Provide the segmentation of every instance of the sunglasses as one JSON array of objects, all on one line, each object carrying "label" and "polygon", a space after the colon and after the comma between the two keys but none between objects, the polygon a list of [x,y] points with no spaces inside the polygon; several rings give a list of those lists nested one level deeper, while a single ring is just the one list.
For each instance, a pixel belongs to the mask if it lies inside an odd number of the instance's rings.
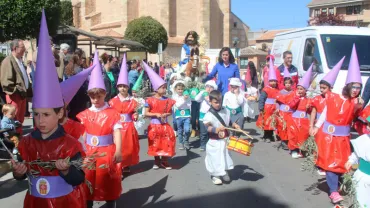
[{"label": "sunglasses", "polygon": [[353,85],[351,89],[356,90],[361,90],[361,87],[354,86]]}]

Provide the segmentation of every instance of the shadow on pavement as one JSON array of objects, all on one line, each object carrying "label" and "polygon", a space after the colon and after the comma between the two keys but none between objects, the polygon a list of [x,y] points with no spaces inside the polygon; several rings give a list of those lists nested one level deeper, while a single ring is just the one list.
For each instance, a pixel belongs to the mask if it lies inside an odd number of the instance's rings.
[{"label": "shadow on pavement", "polygon": [[[187,154],[183,156],[176,156],[173,158],[168,160],[169,163],[173,169],[178,170],[182,168],[186,165],[189,164],[190,161],[199,157],[201,157],[200,155],[189,150],[185,150]],[[131,171],[130,174],[124,176],[126,177],[136,174],[148,171],[148,170],[152,169],[152,168],[154,164],[154,158],[150,160],[143,161],[136,165],[131,167]]]},{"label": "shadow on pavement", "polygon": [[17,193],[21,192],[28,189],[28,184],[27,180],[19,181],[16,180],[12,178],[10,179],[8,179],[0,184],[0,199],[10,197]]},{"label": "shadow on pavement", "polygon": [[201,195],[190,198],[171,200],[174,196],[167,197],[163,199],[159,200],[161,196],[166,192],[165,186],[166,187],[168,175],[151,186],[144,188],[134,189],[122,195],[117,202],[117,207],[141,208],[139,207],[148,208],[187,208],[191,207],[198,208],[210,208],[208,207],[217,208],[232,207],[239,208],[248,207],[289,208],[289,206],[273,200],[272,198],[263,195],[253,188],[246,188],[225,192],[206,195]]},{"label": "shadow on pavement", "polygon": [[236,165],[233,170],[229,170],[228,172],[231,180],[234,181],[240,180],[249,181],[257,181],[263,178],[264,178],[264,176],[258,172],[248,166],[244,165]]}]

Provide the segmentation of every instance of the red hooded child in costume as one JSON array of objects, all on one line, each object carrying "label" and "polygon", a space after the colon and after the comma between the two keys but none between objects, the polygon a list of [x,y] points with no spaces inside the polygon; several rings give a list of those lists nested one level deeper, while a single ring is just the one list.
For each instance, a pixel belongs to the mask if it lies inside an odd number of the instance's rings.
[{"label": "red hooded child in costume", "polygon": [[89,81],[88,92],[92,105],[90,108],[78,114],[77,117],[85,127],[86,132],[85,136],[86,151],[86,155],[89,156],[96,154],[102,154],[106,156],[96,158],[96,168],[93,170],[85,170],[86,178],[91,184],[93,191],[92,195],[88,195],[88,207],[92,207],[93,201],[107,201],[107,203],[114,204],[121,194],[122,189],[121,182],[121,167],[120,163],[122,159],[121,150],[121,135],[120,130],[122,126],[120,122],[120,116],[116,110],[110,107],[103,101],[106,95],[106,91],[102,75],[101,66],[99,62],[99,57],[97,52],[95,52],[94,61],[95,67],[92,72]]},{"label": "red hooded child in costume", "polygon": [[167,122],[167,117],[172,115],[172,107],[177,102],[173,100],[164,96],[166,92],[166,85],[164,81],[145,63],[143,63],[144,69],[148,75],[152,84],[153,90],[157,93],[152,97],[147,98],[145,106],[146,110],[145,115],[151,118],[150,124],[148,128],[148,140],[149,146],[148,151],[148,155],[156,157],[155,158],[153,169],[157,169],[160,167],[167,169],[171,169],[168,163],[168,158],[175,156],[175,148],[176,140],[175,136],[174,131],[171,127]]},{"label": "red hooded child in costume", "polygon": [[129,87],[127,66],[126,63],[126,56],[124,56],[121,68],[119,77],[117,82],[117,86],[119,94],[113,98],[109,101],[109,105],[113,108],[117,110],[120,115],[120,121],[122,125],[121,133],[122,137],[122,155],[123,159],[121,164],[125,171],[129,172],[129,167],[135,165],[139,163],[139,149],[140,151],[139,142],[139,137],[133,122],[137,119],[137,115],[136,110],[139,105],[128,93]]},{"label": "red hooded child in costume", "polygon": [[[36,129],[30,134],[24,137],[20,142],[18,148],[19,148],[20,158],[24,163],[15,163],[13,160],[13,175],[18,180],[24,179],[28,176],[30,187],[26,194],[24,205],[25,208],[63,208],[67,207],[82,208],[86,207],[86,199],[83,190],[81,186],[85,179],[83,171],[70,164],[65,159],[70,158],[70,161],[82,160],[81,144],[76,140],[64,132],[63,127],[58,124],[59,119],[63,118],[64,112],[63,110],[64,104],[56,70],[49,69],[55,69],[54,60],[50,46],[49,36],[44,12],[43,10],[42,15],[38,49],[37,66],[37,70],[35,75],[33,105],[34,116]],[[49,169],[36,164],[29,165],[28,162],[36,161],[51,162],[55,163],[55,168]]]}]

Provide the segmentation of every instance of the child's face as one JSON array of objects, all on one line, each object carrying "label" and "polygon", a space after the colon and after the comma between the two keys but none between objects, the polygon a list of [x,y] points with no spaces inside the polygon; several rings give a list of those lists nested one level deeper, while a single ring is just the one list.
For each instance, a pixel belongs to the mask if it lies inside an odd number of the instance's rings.
[{"label": "child's face", "polygon": [[104,106],[105,102],[106,93],[102,94],[104,93],[102,93],[92,96],[90,96],[90,100],[91,102],[96,108],[100,108]]},{"label": "child's face", "polygon": [[182,86],[177,86],[176,89],[177,94],[181,96],[183,95],[184,89]]},{"label": "child's face", "polygon": [[292,89],[292,85],[290,80],[288,80],[284,82],[285,89],[288,91],[290,91]]},{"label": "child's face", "polygon": [[33,108],[34,115],[34,119],[36,128],[39,129],[42,134],[50,134],[57,126],[60,119],[64,117],[63,116],[64,111],[62,108],[59,113],[55,113],[54,109],[50,108],[35,108],[34,110]]},{"label": "child's face", "polygon": [[211,86],[207,85],[205,87],[205,91],[209,93],[210,92],[214,90],[215,89]]},{"label": "child's face", "polygon": [[361,85],[358,83],[354,83],[352,86],[351,93],[351,97],[353,98],[358,97],[358,96],[360,93],[361,89]]},{"label": "child's face", "polygon": [[270,80],[269,83],[270,86],[274,88],[278,87],[277,86],[277,81],[275,80]]},{"label": "child's face", "polygon": [[135,98],[137,98],[137,92],[136,91],[132,91],[132,96]]},{"label": "child's face", "polygon": [[158,87],[157,93],[161,96],[165,95],[166,93],[166,91],[167,87],[165,83],[164,85],[162,85],[159,89]]},{"label": "child's face", "polygon": [[5,115],[6,117],[10,119],[14,119],[15,117],[16,111],[14,110],[9,110]]},{"label": "child's face", "polygon": [[126,85],[121,84],[117,86],[119,93],[124,96],[127,96],[128,94],[129,87]]},{"label": "child's face", "polygon": [[303,97],[304,96],[306,95],[306,91],[305,88],[301,87],[303,86],[298,86],[297,89],[299,96]]},{"label": "child's face", "polygon": [[217,99],[213,99],[210,101],[211,105],[214,109],[219,110],[221,109],[221,102],[219,101],[223,98],[219,98]]},{"label": "child's face", "polygon": [[320,84],[320,91],[322,95],[324,95],[331,89],[326,85],[324,84]]}]

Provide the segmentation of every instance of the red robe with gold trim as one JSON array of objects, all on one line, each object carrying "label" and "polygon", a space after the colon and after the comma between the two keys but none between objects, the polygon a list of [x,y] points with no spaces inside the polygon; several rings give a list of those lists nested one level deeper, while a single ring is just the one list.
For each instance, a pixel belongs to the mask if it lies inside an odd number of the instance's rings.
[{"label": "red robe with gold trim", "polygon": [[[265,103],[264,108],[264,112],[263,114],[261,113],[258,118],[256,123],[257,127],[259,127],[264,130],[273,130],[276,128],[272,127],[271,128],[271,123],[272,119],[268,119],[275,113],[276,107],[276,102],[273,104],[269,104]],[[265,91],[267,95],[267,98],[276,99],[277,96],[279,92],[278,89],[268,86],[263,88],[263,91]]]},{"label": "red robe with gold trim", "polygon": [[[327,171],[338,173],[346,173],[347,171],[344,165],[348,160],[351,153],[350,146],[350,136],[332,136],[323,132],[321,127],[320,132],[321,130],[321,136],[317,140],[318,152],[318,156],[316,164],[321,168]],[[329,123],[336,125],[343,126],[350,125],[355,117],[355,106],[354,99],[343,99],[340,95],[333,93],[329,92],[331,95],[327,98],[326,103],[327,108],[326,119]]]},{"label": "red robe with gold trim", "polygon": [[[81,148],[81,144],[76,140],[69,135],[65,135],[56,139],[44,140],[35,139],[30,134],[22,138],[20,142],[18,147],[20,155],[23,160],[28,162],[33,161],[39,159],[42,161],[48,161],[62,159],[69,157],[71,158],[79,152]],[[41,198],[30,195],[28,191],[25,196],[24,205],[25,208],[64,208],[68,207],[79,208],[86,208],[86,198],[85,194],[80,186],[75,187],[72,192],[67,195],[56,198]],[[51,171],[47,170],[36,165],[32,165],[32,169],[40,172],[39,176],[59,176],[59,171],[55,169]],[[28,170],[30,169],[30,165],[27,165]]]},{"label": "red robe with gold trim", "polygon": [[[114,143],[108,146],[95,147],[91,146],[86,143],[86,155],[89,156],[95,153],[99,154],[106,153],[106,156],[96,158],[96,166],[95,170],[85,170],[85,178],[91,183],[93,190],[93,194],[88,194],[88,200],[99,201],[115,200],[119,198],[122,190],[121,181],[121,165],[113,162],[116,147]],[[114,134],[114,130],[113,129],[115,124],[119,123],[120,117],[116,110],[110,107],[108,107],[103,110],[96,112],[88,109],[78,114],[77,117],[85,127],[87,133],[93,135],[100,136]],[[103,168],[100,168],[102,165],[107,167]]]},{"label": "red robe with gold trim", "polygon": [[[284,141],[287,141],[288,139],[288,135],[287,133],[288,127],[287,123],[284,130],[284,126],[283,122],[282,122],[277,119],[276,124],[276,132],[280,139]],[[282,94],[280,91],[280,93],[277,97],[277,101],[278,103],[286,105],[287,102],[293,99],[294,95],[294,91],[289,91],[291,92],[287,92],[287,94]],[[291,116],[292,114],[292,112],[288,112],[279,110],[278,114],[282,120],[286,122]]]},{"label": "red robe with gold trim", "polygon": [[[319,117],[317,115],[322,113],[326,105],[326,96],[332,95],[332,93],[328,93],[330,94],[326,94],[324,98],[322,95],[315,96],[312,100],[311,98],[311,106],[316,109],[316,121]],[[314,137],[316,144],[320,143],[317,141],[324,136],[321,134],[324,133],[320,129]]]},{"label": "red robe with gold trim", "polygon": [[[167,123],[157,124],[150,123],[148,130],[148,142],[149,144],[148,155],[153,156],[160,156],[173,157],[175,154],[175,149],[176,139],[173,128]],[[171,113],[173,105],[177,102],[165,97],[161,98],[149,97],[146,101],[146,106],[149,110],[150,113],[161,113],[159,114],[167,113]]]},{"label": "red robe with gold trim", "polygon": [[309,99],[305,97],[301,97],[295,96],[291,101],[287,103],[288,106],[296,112],[297,111],[301,111],[307,114],[302,114],[302,117],[297,118],[293,117],[294,112],[291,117],[287,119],[288,137],[289,142],[288,143],[288,147],[290,150],[299,149],[309,137],[309,120],[308,116],[311,110],[310,107],[310,99]]},{"label": "red robe with gold trim", "polygon": [[[123,127],[121,130],[122,140],[122,155],[123,159],[121,163],[122,167],[126,167],[138,164],[139,162],[139,153],[140,149],[139,142],[139,137],[133,122],[134,121],[125,122],[121,116],[121,123]],[[135,113],[138,103],[133,99],[126,100],[122,102],[118,96],[117,96],[109,101],[109,105],[113,108],[117,110],[121,114],[130,114],[132,121],[133,119],[132,115]]]}]

